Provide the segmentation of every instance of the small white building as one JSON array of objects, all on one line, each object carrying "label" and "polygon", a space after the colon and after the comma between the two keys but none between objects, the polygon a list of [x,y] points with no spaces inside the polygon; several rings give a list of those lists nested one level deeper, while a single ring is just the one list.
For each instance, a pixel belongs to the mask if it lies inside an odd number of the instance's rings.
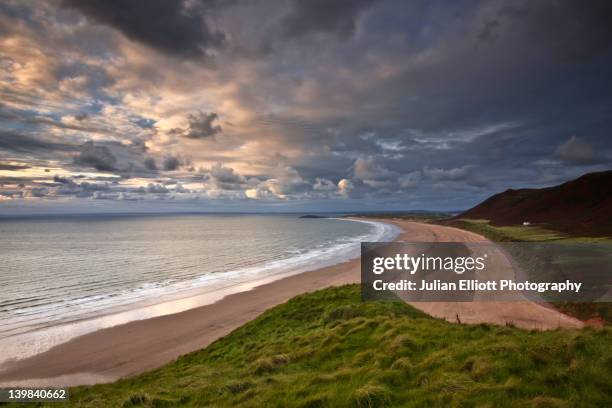
[{"label": "small white building", "polygon": [[528,226],[532,224],[531,223],[527,221],[525,221],[521,224],[524,226]]}]

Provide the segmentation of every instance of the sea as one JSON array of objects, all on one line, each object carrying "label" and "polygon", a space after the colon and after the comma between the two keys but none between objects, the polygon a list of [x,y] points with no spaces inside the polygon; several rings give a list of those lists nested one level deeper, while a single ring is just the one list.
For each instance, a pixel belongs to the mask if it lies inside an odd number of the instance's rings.
[{"label": "sea", "polygon": [[362,241],[391,241],[401,232],[396,226],[380,222],[339,218],[302,218],[295,214],[163,214],[133,215],[119,214],[17,218],[0,218],[0,361],[22,358],[39,353],[79,335],[126,322],[178,312],[217,301],[225,296],[294,274],[327,266],[358,257]]}]

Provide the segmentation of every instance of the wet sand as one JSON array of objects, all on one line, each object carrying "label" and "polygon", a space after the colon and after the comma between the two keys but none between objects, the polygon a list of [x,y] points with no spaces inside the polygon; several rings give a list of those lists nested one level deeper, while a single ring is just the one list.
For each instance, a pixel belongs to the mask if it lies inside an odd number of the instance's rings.
[{"label": "wet sand", "polygon": [[[107,382],[153,369],[173,360],[181,355],[204,347],[258,316],[266,310],[300,294],[331,286],[360,282],[360,260],[355,260],[285,278],[259,286],[250,291],[230,295],[215,303],[174,314],[136,321],[97,331],[78,337],[31,357],[3,364],[0,373],[0,384],[54,386],[66,386]],[[526,301],[522,302],[420,302],[411,304],[433,316],[455,321],[458,315],[463,323],[491,323],[503,325],[510,322],[516,326],[530,329],[579,328],[583,323],[545,306]],[[379,221],[394,223],[405,231],[397,239],[413,242],[481,242],[487,239],[474,233],[454,228],[408,221],[383,219]]]}]

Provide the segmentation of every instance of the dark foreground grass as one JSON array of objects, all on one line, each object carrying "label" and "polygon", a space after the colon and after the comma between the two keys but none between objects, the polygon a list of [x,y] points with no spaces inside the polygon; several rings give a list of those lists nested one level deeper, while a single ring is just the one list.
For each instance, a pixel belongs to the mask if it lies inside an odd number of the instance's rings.
[{"label": "dark foreground grass", "polygon": [[404,303],[394,302],[361,302],[358,284],[336,288],[332,288],[297,297],[273,309],[202,350],[183,356],[176,361],[151,372],[111,384],[72,388],[70,406],[105,407],[167,407],[234,406],[257,407],[312,407],[441,406],[516,407],[612,406],[612,332],[609,328],[542,332],[486,325],[458,325],[431,318]]}]

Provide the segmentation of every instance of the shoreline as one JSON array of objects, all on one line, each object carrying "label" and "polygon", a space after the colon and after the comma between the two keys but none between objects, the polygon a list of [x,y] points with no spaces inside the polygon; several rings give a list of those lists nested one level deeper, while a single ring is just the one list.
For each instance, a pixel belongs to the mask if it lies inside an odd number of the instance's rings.
[{"label": "shoreline", "polygon": [[[109,382],[156,368],[175,359],[179,356],[205,347],[214,341],[255,318],[265,311],[298,295],[327,287],[360,282],[360,259],[356,258],[342,263],[285,277],[256,287],[251,290],[231,294],[214,303],[171,314],[130,322],[96,331],[77,337],[33,356],[4,363],[0,369],[0,385],[69,386]],[[527,302],[473,302],[467,303],[445,302],[418,302],[411,305],[435,317],[453,321],[460,315],[462,323],[488,323],[504,325],[510,322],[519,327],[532,329],[579,328],[583,326],[582,322],[541,305]],[[374,219],[367,220],[391,224],[403,230],[394,240],[403,240],[409,237],[412,242],[452,241],[457,242],[478,242],[486,239],[479,235],[455,228],[395,219]]]},{"label": "shoreline", "polygon": [[[68,386],[112,381],[122,377],[138,373],[170,361],[183,354],[203,347],[256,317],[269,308],[284,302],[297,295],[330,286],[360,282],[359,253],[350,258],[330,265],[299,268],[263,277],[211,293],[197,293],[132,310],[127,310],[79,321],[73,324],[95,324],[107,320],[112,323],[76,334],[41,351],[21,358],[4,360],[0,364],[0,385],[20,384],[43,385],[61,384]],[[125,332],[141,331],[146,334],[155,331],[152,325],[174,326],[174,322],[182,322],[182,326],[189,326],[183,321],[185,316],[219,315],[220,309],[230,311],[225,322],[215,321],[213,325],[205,327],[209,332],[202,335],[203,327],[195,333],[181,328],[165,332],[174,334],[165,338],[159,333],[151,333],[151,337],[158,337],[154,343],[174,343],[158,357],[142,355],[130,345],[122,343],[123,349],[109,353],[104,343],[96,340],[103,337],[106,342],[116,345]],[[136,319],[125,316],[137,315],[148,309],[163,309],[170,307],[171,311]],[[383,220],[350,218],[356,222],[385,224],[383,228],[399,228],[396,224]],[[151,341],[136,335],[129,338],[142,345],[142,349],[148,350]],[[101,360],[112,361],[120,355],[130,355],[130,361],[107,364]],[[200,336],[200,341],[171,340],[174,335],[181,337]],[[85,359],[91,361],[91,354],[98,354],[97,363],[83,364],[80,360]],[[249,298],[246,303],[249,309],[236,306],[245,301],[245,297]],[[396,239],[404,233],[401,228],[394,233]],[[40,332],[32,332],[33,336]]]},{"label": "shoreline", "polygon": [[340,240],[334,245],[322,248],[311,248],[286,258],[270,260],[261,265],[232,269],[220,274],[201,276],[207,278],[205,285],[198,284],[199,279],[195,279],[183,289],[178,291],[161,288],[157,295],[151,295],[134,303],[112,305],[63,322],[49,322],[45,325],[4,338],[0,342],[0,347],[6,351],[0,357],[0,373],[6,361],[25,359],[44,352],[56,346],[88,333],[136,321],[172,314],[215,303],[230,295],[251,290],[259,286],[294,275],[327,267],[359,258],[359,241],[363,239],[390,241],[401,233],[393,224],[378,221],[358,219],[332,218],[336,221],[355,222],[369,225],[372,229],[365,235],[359,235],[346,242]]},{"label": "shoreline", "polygon": [[258,286],[251,290],[229,295],[214,303],[171,314],[131,322],[91,332],[62,343],[44,352],[22,359],[5,362],[0,373],[0,385],[38,385],[43,386],[58,385],[69,386],[112,381],[152,369],[175,359],[181,355],[207,346],[215,340],[228,334],[233,330],[252,320],[268,309],[300,294],[326,287],[360,282],[359,258],[332,266],[298,274]]}]

